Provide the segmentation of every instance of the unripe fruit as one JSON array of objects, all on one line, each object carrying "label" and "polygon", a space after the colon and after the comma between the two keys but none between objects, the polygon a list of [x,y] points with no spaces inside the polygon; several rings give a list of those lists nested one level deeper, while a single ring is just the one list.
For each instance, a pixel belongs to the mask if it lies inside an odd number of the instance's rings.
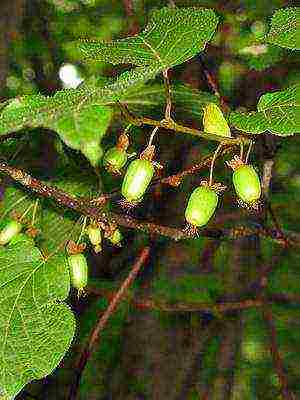
[{"label": "unripe fruit", "polygon": [[147,188],[151,181],[155,171],[151,161],[144,159],[138,159],[131,162],[127,170],[123,181],[122,188],[121,192],[125,199],[130,202],[140,202]]},{"label": "unripe fruit", "polygon": [[254,168],[250,165],[242,165],[235,170],[233,174],[233,183],[238,197],[246,203],[251,203],[256,202],[260,198],[261,194],[261,186],[259,177]]},{"label": "unripe fruit", "polygon": [[84,287],[87,285],[88,277],[88,265],[85,256],[81,253],[77,253],[79,254],[73,254],[68,257],[68,259],[70,274],[71,283],[74,288],[78,289],[79,293],[84,291]]},{"label": "unripe fruit", "polygon": [[128,156],[126,152],[116,147],[113,147],[107,151],[104,156],[103,162],[105,167],[110,170],[118,172],[126,163],[128,158]]},{"label": "unripe fruit", "polygon": [[87,228],[87,230],[88,236],[91,243],[94,247],[95,252],[97,253],[101,251],[102,247],[101,248],[102,237],[102,233],[101,228],[91,225]]},{"label": "unripe fruit", "polygon": [[5,245],[11,241],[13,237],[14,237],[19,233],[21,232],[23,225],[19,222],[15,220],[10,220],[4,227],[0,232],[0,245]]},{"label": "unripe fruit", "polygon": [[203,121],[204,131],[207,133],[217,134],[217,135],[230,137],[231,135],[230,129],[226,120],[224,117],[222,112],[218,106],[214,103],[210,103],[205,106],[204,111]]},{"label": "unripe fruit", "polygon": [[121,247],[121,242],[123,238],[122,234],[119,229],[116,229],[110,237],[108,238],[113,245],[116,245]]},{"label": "unripe fruit", "polygon": [[216,192],[211,188],[207,186],[198,186],[192,193],[189,199],[185,212],[185,217],[188,223],[194,226],[198,227],[205,226],[208,222],[214,213],[218,203],[218,196]]}]

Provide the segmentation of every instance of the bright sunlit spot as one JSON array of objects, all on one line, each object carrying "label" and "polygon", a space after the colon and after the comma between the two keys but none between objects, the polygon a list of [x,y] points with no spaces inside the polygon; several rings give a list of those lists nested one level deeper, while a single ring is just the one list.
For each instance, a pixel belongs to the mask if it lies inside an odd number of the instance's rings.
[{"label": "bright sunlit spot", "polygon": [[77,88],[83,81],[75,65],[69,64],[65,64],[63,65],[62,65],[59,71],[59,76],[61,80],[63,83],[64,88]]}]

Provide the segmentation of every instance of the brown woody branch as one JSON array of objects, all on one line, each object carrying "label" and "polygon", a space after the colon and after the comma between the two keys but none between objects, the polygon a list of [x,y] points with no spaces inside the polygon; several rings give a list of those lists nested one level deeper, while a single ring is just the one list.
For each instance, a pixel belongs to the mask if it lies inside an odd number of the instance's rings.
[{"label": "brown woody branch", "polygon": [[[150,297],[145,297],[147,298],[130,299],[130,304],[136,308],[142,310],[156,310],[169,313],[186,312],[209,312],[218,316],[223,313],[252,308],[262,307],[264,305],[264,301],[258,298],[233,301],[229,301],[217,303],[179,303],[181,302],[173,303],[169,303],[165,301],[157,301]],[[280,304],[284,303],[291,304],[300,304],[300,296],[294,295],[289,295],[281,293],[275,293],[268,296],[267,299],[268,303],[276,303]],[[89,286],[86,290],[88,294],[99,297],[103,297],[110,301],[114,298],[116,292]]]},{"label": "brown woody branch", "polygon": [[283,361],[278,348],[277,339],[277,335],[273,318],[272,313],[269,307],[266,304],[262,309],[264,319],[268,329],[270,338],[270,350],[274,366],[278,377],[280,382],[281,390],[282,395],[284,399],[289,400],[297,400],[294,394],[289,388],[288,381],[285,369],[284,368]]},{"label": "brown woody branch", "polygon": [[[127,228],[136,229],[148,233],[164,236],[176,240],[180,240],[193,238],[195,236],[187,230],[170,227],[149,222],[141,221],[126,214],[104,211],[101,207],[92,206],[90,202],[85,199],[77,198],[53,186],[49,186],[20,169],[11,167],[4,162],[0,162],[0,172],[4,173],[27,188],[45,198],[53,200],[60,205],[73,210],[109,228],[113,225],[119,225]],[[256,227],[240,226],[228,229],[208,228],[202,229],[199,233],[201,236],[229,240],[256,234],[269,238],[281,245],[286,245],[282,238],[282,232],[279,232],[275,229],[269,229],[257,224]],[[288,237],[290,246],[300,246],[300,235],[296,233],[291,233],[285,232],[285,237]]]}]

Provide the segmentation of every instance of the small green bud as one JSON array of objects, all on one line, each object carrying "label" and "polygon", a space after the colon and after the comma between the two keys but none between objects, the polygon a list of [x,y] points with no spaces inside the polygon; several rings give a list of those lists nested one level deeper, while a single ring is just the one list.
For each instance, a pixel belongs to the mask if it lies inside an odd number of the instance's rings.
[{"label": "small green bud", "polygon": [[224,117],[222,112],[220,108],[214,103],[210,103],[205,106],[204,111],[203,122],[204,130],[206,133],[210,133],[222,136],[230,137],[231,135],[230,129],[226,120]]},{"label": "small green bud", "polygon": [[121,246],[121,242],[123,238],[122,234],[119,229],[116,229],[113,233],[108,239],[110,240],[113,245]]},{"label": "small green bud", "polygon": [[105,167],[109,170],[114,171],[112,172],[117,172],[126,164],[128,157],[127,153],[124,151],[115,147],[113,147],[107,151],[104,156],[103,162]]},{"label": "small green bud", "polygon": [[12,239],[14,237],[19,233],[20,233],[23,227],[23,225],[19,222],[15,220],[10,220],[3,228],[0,232],[0,245],[5,245],[9,243]]},{"label": "small green bud", "polygon": [[102,237],[102,233],[101,228],[91,225],[87,228],[87,230],[88,236],[91,243],[94,247],[94,249],[96,253],[100,252],[102,248],[101,249]]},{"label": "small green bud", "polygon": [[85,257],[82,253],[77,253],[79,254],[73,254],[69,256],[68,255],[68,260],[70,275],[71,283],[74,288],[78,289],[79,293],[82,293],[87,284],[88,278],[88,266],[87,261]]},{"label": "small green bud", "polygon": [[216,192],[211,188],[207,186],[199,186],[193,191],[189,199],[185,212],[185,217],[188,223],[194,226],[199,227],[205,226],[208,222],[214,213],[218,203],[218,196]]},{"label": "small green bud", "polygon": [[151,161],[144,159],[138,159],[131,162],[126,172],[123,182],[121,192],[125,199],[130,202],[139,202],[142,198],[150,183],[154,174],[154,167]]},{"label": "small green bud", "polygon": [[246,203],[254,203],[260,198],[261,194],[261,186],[259,177],[254,168],[250,165],[242,165],[235,170],[233,174],[233,183],[238,197]]}]

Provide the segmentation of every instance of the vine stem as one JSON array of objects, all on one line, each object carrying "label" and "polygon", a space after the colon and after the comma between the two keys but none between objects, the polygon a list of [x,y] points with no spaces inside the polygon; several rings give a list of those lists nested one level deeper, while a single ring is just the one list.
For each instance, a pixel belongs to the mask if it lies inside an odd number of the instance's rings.
[{"label": "vine stem", "polygon": [[85,367],[95,347],[98,343],[101,338],[101,334],[108,322],[108,321],[117,308],[120,303],[125,296],[129,288],[133,283],[137,276],[141,268],[147,260],[150,254],[150,247],[144,247],[137,258],[129,274],[122,284],[117,292],[111,301],[109,305],[101,317],[96,324],[90,335],[88,342],[81,353],[78,363],[76,373],[76,377],[73,384],[70,389],[68,400],[74,400],[76,399],[81,377],[83,373]]},{"label": "vine stem", "polygon": [[289,400],[296,400],[295,395],[290,391],[286,374],[284,368],[283,362],[280,353],[278,349],[277,340],[277,335],[273,318],[272,313],[269,307],[265,304],[262,310],[263,316],[269,332],[270,340],[270,350],[274,366],[278,377],[280,382],[281,390],[282,395],[284,399]]},{"label": "vine stem", "polygon": [[205,139],[207,140],[221,142],[225,144],[231,144],[240,145],[240,143],[244,143],[249,144],[251,140],[245,136],[240,135],[236,137],[226,137],[215,134],[207,133],[194,128],[187,127],[183,125],[176,123],[174,120],[170,119],[157,120],[145,117],[139,117],[134,115],[128,108],[126,104],[118,102],[119,107],[123,113],[124,118],[134,125],[139,126],[143,125],[154,126],[174,131],[178,133],[189,134],[196,137]]},{"label": "vine stem", "polygon": [[214,166],[216,159],[218,153],[222,146],[222,143],[220,143],[214,153],[211,161],[210,169],[209,182],[209,186],[211,186],[213,181],[213,172]]},{"label": "vine stem", "polygon": [[153,142],[154,138],[156,134],[159,129],[159,127],[155,127],[152,131],[148,142],[148,146],[151,146]]},{"label": "vine stem", "polygon": [[253,144],[253,141],[250,141],[250,142],[247,152],[245,159],[245,165],[246,163],[247,165],[248,161],[250,154]]},{"label": "vine stem", "polygon": [[165,115],[165,119],[170,121],[171,117],[172,100],[171,95],[171,87],[169,77],[169,70],[167,69],[166,68],[163,72],[164,83],[165,87],[166,104]]},{"label": "vine stem", "polygon": [[[210,303],[202,303],[198,302],[192,303],[182,303],[178,302],[173,304],[163,301],[156,300],[150,297],[146,297],[139,300],[131,299],[129,303],[137,309],[142,310],[158,310],[162,312],[172,313],[191,312],[208,312],[213,314],[217,317],[224,313],[252,308],[259,308],[264,305],[264,301],[258,298],[232,301],[220,302],[214,304]],[[300,304],[300,296],[289,296],[282,293],[275,293],[267,297],[268,303],[283,304],[281,303],[292,304]],[[91,287],[86,290],[88,294],[99,297],[103,297],[110,301],[114,298],[116,292],[112,291],[108,291]]]}]

